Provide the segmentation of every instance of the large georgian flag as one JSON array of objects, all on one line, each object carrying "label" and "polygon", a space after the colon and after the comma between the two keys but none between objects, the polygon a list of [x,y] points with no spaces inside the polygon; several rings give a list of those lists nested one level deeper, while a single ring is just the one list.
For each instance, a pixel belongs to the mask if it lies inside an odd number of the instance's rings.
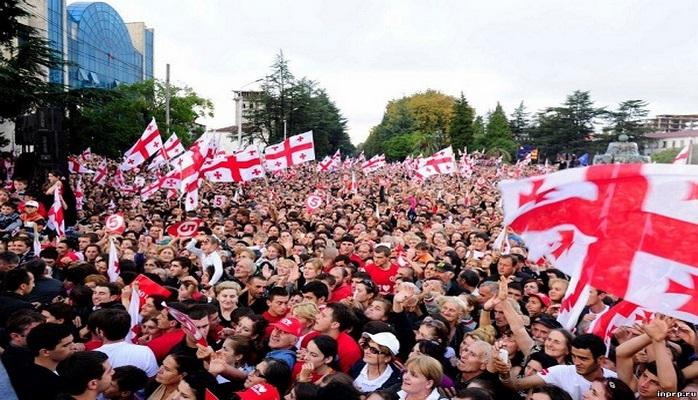
[{"label": "large georgian flag", "polygon": [[146,128],[139,140],[125,153],[123,163],[118,167],[123,171],[127,171],[132,169],[143,163],[151,156],[159,152],[163,145],[159,130],[154,118],[153,118]]},{"label": "large georgian flag", "polygon": [[313,135],[312,130],[304,133],[290,137],[280,143],[266,147],[264,151],[265,159],[264,167],[269,171],[275,171],[282,170],[294,165],[298,165],[310,161],[315,160],[315,156]]},{"label": "large georgian flag", "polygon": [[248,181],[265,176],[265,172],[261,161],[259,152],[253,144],[241,151],[231,154],[226,154],[218,157],[205,164],[202,170],[207,180],[214,182],[235,182]]},{"label": "large georgian flag", "polygon": [[655,164],[615,164],[569,169],[548,175],[500,183],[506,224],[515,232],[519,233],[530,249],[529,258],[549,257],[556,267],[573,276],[587,275],[590,286],[609,292],[637,305],[691,322],[698,323],[698,251],[695,240],[698,235],[698,167]]}]

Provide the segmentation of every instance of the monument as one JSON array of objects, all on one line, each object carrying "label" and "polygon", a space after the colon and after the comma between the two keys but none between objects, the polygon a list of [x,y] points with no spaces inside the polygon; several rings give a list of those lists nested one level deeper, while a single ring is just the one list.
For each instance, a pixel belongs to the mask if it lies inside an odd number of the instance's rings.
[{"label": "monument", "polygon": [[637,143],[628,141],[628,135],[622,134],[618,136],[618,141],[609,143],[608,147],[605,154],[598,154],[593,157],[593,164],[634,163],[650,163],[650,157],[640,155]]}]

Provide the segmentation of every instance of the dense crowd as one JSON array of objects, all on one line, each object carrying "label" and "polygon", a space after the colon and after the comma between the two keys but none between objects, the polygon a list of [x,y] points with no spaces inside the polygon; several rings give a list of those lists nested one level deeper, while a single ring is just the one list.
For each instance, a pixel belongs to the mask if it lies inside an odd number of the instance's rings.
[{"label": "dense crowd", "polygon": [[[545,261],[530,262],[525,244],[513,233],[505,246],[493,246],[503,227],[496,182],[507,175],[506,168],[480,157],[471,176],[441,175],[422,182],[401,164],[391,164],[371,175],[356,173],[358,188],[354,190],[350,171],[317,172],[311,163],[247,184],[202,184],[198,210],[186,213],[177,194],[162,190],[144,202],[136,191],[94,184],[88,175],[66,178],[54,171],[41,186],[18,177],[0,195],[0,269],[4,291],[0,296],[0,326],[4,327],[0,373],[0,399],[205,399],[208,392],[220,399],[274,399],[459,400],[520,399],[544,400],[665,398],[667,393],[697,391],[696,331],[692,325],[661,315],[616,331],[609,345],[586,328],[618,299],[594,288],[574,330],[564,329],[556,319],[570,278]],[[65,237],[57,237],[45,224],[56,190],[61,191],[67,228]],[[134,327],[131,294],[138,290],[141,276],[170,292],[148,295],[139,307],[139,322]],[[173,237],[167,228],[181,221],[198,219],[201,225],[191,238]],[[128,226],[120,235],[107,233],[105,217],[121,211]],[[108,275],[110,239],[117,242],[119,277],[112,283]],[[202,341],[172,315],[178,311],[187,315]],[[322,205],[313,211],[304,204],[310,193],[322,197]],[[94,154],[86,165],[94,167],[102,160]],[[524,175],[537,174],[538,166],[530,166]]]}]

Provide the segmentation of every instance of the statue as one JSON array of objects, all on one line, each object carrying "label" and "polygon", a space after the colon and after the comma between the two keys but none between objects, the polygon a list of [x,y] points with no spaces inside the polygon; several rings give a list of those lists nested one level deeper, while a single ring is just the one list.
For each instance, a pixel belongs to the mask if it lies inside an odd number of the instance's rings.
[{"label": "statue", "polygon": [[607,150],[605,154],[596,154],[593,159],[593,164],[633,163],[650,163],[650,156],[643,156],[639,154],[637,142],[628,142],[628,135],[622,134],[618,136],[618,141],[609,143]]}]

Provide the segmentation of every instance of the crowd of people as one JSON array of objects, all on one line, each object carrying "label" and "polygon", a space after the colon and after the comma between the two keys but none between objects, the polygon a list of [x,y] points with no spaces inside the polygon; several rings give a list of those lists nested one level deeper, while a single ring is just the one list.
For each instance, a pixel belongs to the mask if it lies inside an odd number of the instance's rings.
[{"label": "crowd of people", "polygon": [[[357,189],[352,186],[351,171],[317,172],[312,163],[247,184],[202,184],[198,210],[185,212],[179,197],[162,190],[145,202],[134,192],[94,184],[83,174],[80,190],[84,201],[75,209],[75,174],[67,178],[54,171],[41,186],[17,177],[0,195],[0,275],[4,292],[0,296],[1,356],[0,399],[133,399],[166,400],[216,398],[223,399],[471,400],[514,399],[550,400],[655,399],[678,393],[697,399],[696,331],[693,325],[661,315],[616,331],[609,345],[586,328],[618,298],[593,288],[575,330],[564,329],[556,318],[570,278],[545,261],[528,261],[526,245],[512,233],[507,247],[493,245],[503,226],[496,182],[506,175],[500,166],[481,157],[470,176],[439,175],[422,182],[401,164],[390,164],[369,176],[356,171]],[[68,230],[59,238],[45,225],[57,189],[62,193]],[[169,292],[147,295],[139,308],[137,325],[129,308],[141,275]],[[184,220],[200,220],[199,229],[189,238],[173,236],[166,228]],[[105,227],[106,216],[122,212],[127,226],[122,234],[110,234]],[[109,242],[117,241],[119,278],[109,279]],[[312,211],[304,205],[309,194],[318,194],[324,203]],[[184,330],[176,312],[187,315],[193,327]],[[102,160],[94,154],[85,164],[94,167]],[[537,166],[530,166],[525,174],[536,174]]]}]

